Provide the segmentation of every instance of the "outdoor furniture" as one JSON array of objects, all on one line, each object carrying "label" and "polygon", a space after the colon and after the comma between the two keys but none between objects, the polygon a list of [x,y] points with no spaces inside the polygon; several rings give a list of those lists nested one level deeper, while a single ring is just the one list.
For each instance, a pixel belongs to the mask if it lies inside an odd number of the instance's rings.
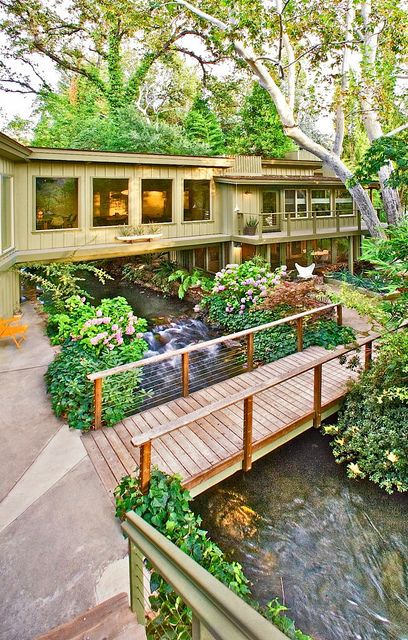
[{"label": "outdoor furniture", "polygon": [[313,263],[305,268],[297,263],[295,263],[295,266],[298,273],[298,277],[302,279],[311,279],[313,276],[313,272],[315,267],[315,263]]},{"label": "outdoor furniture", "polygon": [[0,339],[11,339],[15,344],[18,349],[26,337],[26,332],[28,328],[28,325],[16,324],[20,318],[19,316],[15,316],[8,318],[0,318]]}]

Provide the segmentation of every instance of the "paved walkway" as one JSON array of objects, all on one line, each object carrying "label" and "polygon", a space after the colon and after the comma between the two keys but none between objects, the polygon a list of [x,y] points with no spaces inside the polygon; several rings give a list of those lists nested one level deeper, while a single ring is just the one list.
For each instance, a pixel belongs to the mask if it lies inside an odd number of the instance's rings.
[{"label": "paved walkway", "polygon": [[126,545],[113,514],[113,506],[98,478],[83,446],[79,432],[71,430],[53,415],[46,393],[43,376],[55,353],[44,333],[42,321],[27,302],[24,306],[24,322],[29,324],[28,337],[20,350],[4,341],[0,341],[0,440],[0,640],[31,640],[37,635],[63,622],[115,594],[128,589]]}]

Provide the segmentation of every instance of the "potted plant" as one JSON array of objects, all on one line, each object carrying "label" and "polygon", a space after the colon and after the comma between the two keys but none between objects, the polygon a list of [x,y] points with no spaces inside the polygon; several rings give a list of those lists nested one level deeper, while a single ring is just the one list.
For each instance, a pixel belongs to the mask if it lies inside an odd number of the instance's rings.
[{"label": "potted plant", "polygon": [[151,224],[146,226],[142,225],[138,225],[134,226],[130,225],[123,225],[120,230],[120,231],[116,237],[117,240],[128,243],[149,241],[156,238],[160,238],[162,235],[160,232],[160,226],[158,225]]},{"label": "potted plant", "polygon": [[244,235],[255,235],[256,233],[259,221],[258,221],[257,217],[250,217],[250,218],[246,220],[244,228]]}]

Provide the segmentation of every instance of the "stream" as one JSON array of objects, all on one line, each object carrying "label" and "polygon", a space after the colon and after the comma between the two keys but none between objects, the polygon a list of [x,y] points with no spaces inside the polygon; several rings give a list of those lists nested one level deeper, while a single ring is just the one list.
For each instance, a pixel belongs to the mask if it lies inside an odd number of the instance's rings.
[{"label": "stream", "polygon": [[311,430],[256,463],[249,474],[237,474],[194,499],[194,510],[203,517],[203,526],[231,559],[240,562],[253,585],[253,595],[264,603],[276,596],[284,600],[297,627],[317,640],[402,640],[408,638],[408,495],[388,495],[369,482],[347,480],[344,467],[335,463],[328,440],[318,432]]}]

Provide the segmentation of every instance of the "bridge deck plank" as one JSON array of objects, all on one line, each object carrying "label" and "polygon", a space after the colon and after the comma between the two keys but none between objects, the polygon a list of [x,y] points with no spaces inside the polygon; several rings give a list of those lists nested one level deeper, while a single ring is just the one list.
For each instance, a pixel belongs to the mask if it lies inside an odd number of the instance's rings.
[{"label": "bridge deck plank", "polygon": [[[123,473],[134,474],[139,460],[139,450],[131,445],[131,437],[167,423],[236,393],[268,380],[302,365],[310,364],[328,352],[320,347],[311,347],[300,353],[293,354],[277,361],[192,393],[187,398],[178,398],[125,419],[113,427],[89,432],[83,436],[85,446],[103,483],[111,495]],[[217,411],[175,431],[152,441],[152,464],[169,473],[180,473],[186,486],[193,486],[242,459],[243,425],[243,402]],[[313,371],[309,371],[258,394],[254,399],[253,434],[254,450],[260,450],[264,443],[276,440],[299,427],[305,415],[310,422],[310,415],[313,408]],[[345,394],[348,379],[357,375],[335,360],[323,365],[322,406],[333,404]]]}]

